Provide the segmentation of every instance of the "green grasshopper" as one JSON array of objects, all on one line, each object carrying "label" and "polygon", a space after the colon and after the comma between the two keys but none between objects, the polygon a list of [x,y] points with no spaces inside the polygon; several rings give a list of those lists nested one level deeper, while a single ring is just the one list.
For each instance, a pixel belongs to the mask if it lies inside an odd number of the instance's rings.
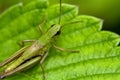
[{"label": "green grasshopper", "polygon": [[[9,63],[12,62],[9,66],[4,70],[0,76],[0,79],[2,79],[15,73],[22,71],[31,67],[37,63],[39,60],[40,62],[40,66],[42,70],[43,74],[43,79],[45,80],[45,74],[42,64],[46,58],[48,54],[50,47],[53,47],[62,51],[78,52],[80,51],[74,50],[66,50],[56,46],[52,43],[51,43],[58,34],[60,32],[61,28],[60,22],[61,20],[61,0],[60,1],[60,12],[59,23],[57,24],[52,25],[48,30],[48,31],[43,34],[38,40],[34,40],[34,42],[30,45],[27,45],[22,48],[16,52],[13,56],[7,59],[7,60],[0,64],[0,67],[4,66]],[[39,27],[40,32],[43,33],[43,31],[41,25]],[[32,42],[33,40],[24,40],[23,43],[26,42]],[[15,61],[13,62],[11,61]]]}]

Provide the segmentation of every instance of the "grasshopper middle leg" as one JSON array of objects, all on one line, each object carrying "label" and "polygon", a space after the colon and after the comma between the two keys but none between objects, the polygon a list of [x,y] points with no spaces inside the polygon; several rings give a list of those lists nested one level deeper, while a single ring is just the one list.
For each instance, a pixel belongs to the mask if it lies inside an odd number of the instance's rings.
[{"label": "grasshopper middle leg", "polygon": [[42,70],[43,76],[43,80],[45,80],[46,79],[45,74],[45,73],[44,69],[42,65],[48,55],[48,51],[47,50],[40,61],[40,66]]},{"label": "grasshopper middle leg", "polygon": [[53,47],[63,52],[68,52],[75,53],[79,53],[81,51],[77,50],[70,50],[59,47],[55,45],[53,45]]}]

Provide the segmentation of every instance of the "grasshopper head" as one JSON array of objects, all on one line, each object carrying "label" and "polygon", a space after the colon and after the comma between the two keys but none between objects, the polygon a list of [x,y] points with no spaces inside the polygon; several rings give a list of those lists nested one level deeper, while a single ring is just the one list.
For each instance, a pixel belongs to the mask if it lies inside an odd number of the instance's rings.
[{"label": "grasshopper head", "polygon": [[53,25],[49,28],[47,32],[40,37],[39,41],[45,44],[47,44],[51,39],[52,38],[56,36],[60,31],[61,27],[61,25],[56,24],[54,25]]},{"label": "grasshopper head", "polygon": [[53,24],[51,27],[51,29],[53,29],[55,33],[54,32],[54,36],[59,35],[61,30],[61,25],[57,24]]}]

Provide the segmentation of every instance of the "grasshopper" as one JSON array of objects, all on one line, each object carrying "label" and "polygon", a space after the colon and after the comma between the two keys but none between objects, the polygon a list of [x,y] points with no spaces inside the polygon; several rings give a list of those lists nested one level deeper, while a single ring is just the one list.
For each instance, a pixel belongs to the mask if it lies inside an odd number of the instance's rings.
[{"label": "grasshopper", "polygon": [[42,64],[46,58],[48,54],[50,48],[53,47],[59,50],[63,51],[78,52],[80,51],[74,50],[68,50],[58,47],[51,43],[53,39],[57,36],[55,35],[59,35],[58,33],[60,32],[61,28],[60,22],[61,20],[61,0],[60,1],[60,14],[58,24],[55,24],[50,27],[47,31],[47,32],[44,33],[43,32],[42,27],[43,26],[39,25],[39,29],[41,33],[43,33],[42,35],[38,40],[24,40],[23,43],[26,42],[34,42],[30,45],[27,45],[22,48],[19,50],[12,56],[0,64],[0,67],[7,65],[9,63],[11,63],[2,73],[0,76],[0,79],[2,79],[9,76],[14,74],[15,73],[22,71],[31,67],[37,63],[39,60],[40,62],[40,66],[42,70],[43,74],[43,79],[45,80],[45,74]]}]

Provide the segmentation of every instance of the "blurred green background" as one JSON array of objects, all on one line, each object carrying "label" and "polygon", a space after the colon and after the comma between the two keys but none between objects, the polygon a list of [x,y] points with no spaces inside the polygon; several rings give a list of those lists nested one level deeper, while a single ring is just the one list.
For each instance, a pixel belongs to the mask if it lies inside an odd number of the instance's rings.
[{"label": "blurred green background", "polygon": [[[109,30],[117,33],[120,34],[120,11],[119,7],[120,9],[120,0],[62,0],[63,3],[67,3],[71,4],[76,5],[79,7],[79,14],[90,15],[100,18],[104,20],[103,29],[105,30]],[[14,4],[21,2],[27,3],[33,0],[0,0],[0,13],[4,11],[5,9]],[[54,4],[59,3],[59,0],[50,0],[50,5]]]}]

